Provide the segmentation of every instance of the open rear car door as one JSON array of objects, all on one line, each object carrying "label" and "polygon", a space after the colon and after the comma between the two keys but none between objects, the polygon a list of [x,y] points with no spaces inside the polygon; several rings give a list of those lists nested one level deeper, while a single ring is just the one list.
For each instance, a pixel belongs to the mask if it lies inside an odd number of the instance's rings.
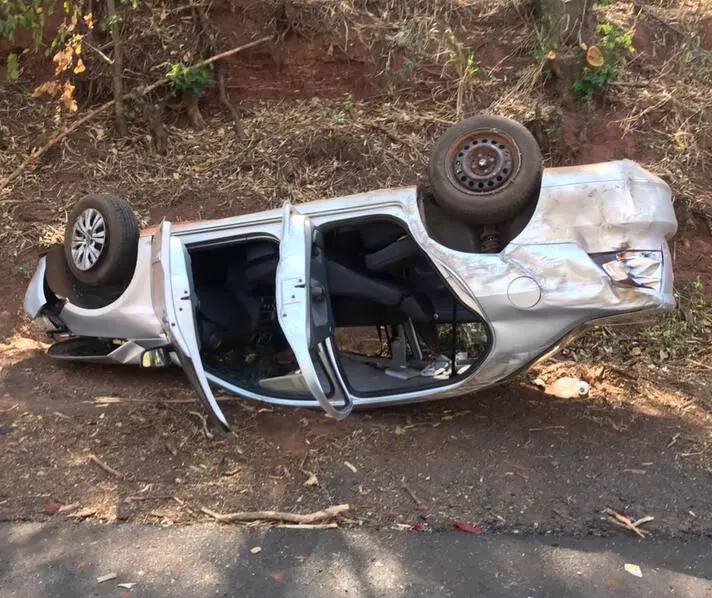
[{"label": "open rear car door", "polygon": [[223,431],[229,431],[229,425],[214,397],[207,380],[201,359],[196,323],[196,314],[197,302],[192,280],[192,273],[189,253],[179,238],[171,235],[171,222],[163,221],[152,241],[151,280],[151,292],[154,309],[170,341],[183,369],[209,412],[215,424]]},{"label": "open rear car door", "polygon": [[287,203],[283,209],[282,236],[280,246],[280,257],[276,277],[276,307],[281,328],[297,360],[305,386],[326,412],[336,419],[343,419],[352,411],[352,402],[333,366],[329,354],[328,347],[332,342],[334,329],[330,305],[325,261],[320,232],[314,230],[309,218],[299,213],[295,207]]}]

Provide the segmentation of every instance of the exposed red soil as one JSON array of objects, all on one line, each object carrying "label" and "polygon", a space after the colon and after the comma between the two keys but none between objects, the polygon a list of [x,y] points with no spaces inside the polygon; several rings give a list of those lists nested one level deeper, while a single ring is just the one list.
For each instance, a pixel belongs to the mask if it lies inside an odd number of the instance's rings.
[{"label": "exposed red soil", "polygon": [[235,100],[247,99],[276,100],[317,96],[326,98],[342,96],[346,93],[353,93],[355,97],[367,97],[379,91],[372,81],[376,70],[375,64],[346,55],[341,49],[330,42],[328,37],[321,37],[307,42],[292,34],[279,47],[269,46],[253,50],[230,60],[226,87]]},{"label": "exposed red soil", "polygon": [[619,121],[624,115],[620,113],[593,113],[584,109],[564,113],[561,122],[562,141],[570,160],[577,164],[586,164],[618,159],[640,159],[636,139],[635,133],[624,134]]},{"label": "exposed red soil", "polygon": [[677,284],[685,284],[693,282],[699,278],[705,289],[712,289],[712,250],[712,236],[708,233],[686,231],[676,237],[674,245],[675,255],[675,273]]}]

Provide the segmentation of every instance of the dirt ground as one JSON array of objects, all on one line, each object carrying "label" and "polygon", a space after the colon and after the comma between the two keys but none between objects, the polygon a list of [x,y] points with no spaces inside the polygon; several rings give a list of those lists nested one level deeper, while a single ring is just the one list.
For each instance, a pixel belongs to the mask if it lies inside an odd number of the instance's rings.
[{"label": "dirt ground", "polygon": [[[422,47],[408,41],[405,18],[415,18],[417,32],[445,19],[477,55],[480,73],[465,99],[464,113],[493,112],[521,119],[537,134],[550,166],[631,157],[664,176],[675,189],[680,232],[673,245],[676,280],[680,290],[696,283],[701,298],[712,288],[710,163],[709,99],[695,103],[704,73],[691,73],[689,38],[700,52],[709,52],[710,3],[649,3],[638,13],[634,3],[618,2],[607,19],[634,25],[637,53],[604,98],[586,107],[527,77],[538,38],[524,2],[466,2],[456,11],[435,11],[441,3],[412,3],[414,13],[400,14],[386,1],[382,13],[352,10],[341,20],[306,3],[285,16],[292,26],[279,42],[231,59],[227,87],[243,114],[246,138],[238,138],[214,97],[204,99],[205,129],[196,133],[177,115],[167,119],[168,150],[156,154],[140,121],[132,122],[130,139],[116,139],[110,118],[98,119],[57,147],[0,198],[3,215],[0,256],[0,519],[31,520],[66,517],[162,524],[207,521],[201,506],[220,512],[270,508],[304,512],[347,501],[351,524],[437,530],[462,520],[487,532],[606,534],[618,530],[601,513],[607,507],[634,517],[655,516],[644,528],[660,534],[712,534],[712,374],[707,305],[699,297],[661,326],[618,333],[598,332],[523,379],[462,399],[356,413],[338,424],[318,412],[275,408],[232,397],[222,397],[236,436],[216,438],[181,371],[139,371],[130,368],[53,363],[44,354],[45,340],[21,313],[22,296],[41,248],[61,237],[67,206],[89,190],[115,191],[130,199],[143,223],[224,216],[277,206],[286,198],[298,201],[415,182],[422,176],[432,138],[458,117],[454,99],[458,87],[445,60],[423,58]],[[50,129],[54,107],[28,100],[31,84],[0,82],[0,172],[7,175]],[[255,4],[215,2],[215,18],[231,46],[268,21]],[[574,374],[591,382],[591,395],[581,401],[548,397],[531,382],[538,376],[548,380]],[[661,101],[658,88],[678,98]],[[319,483],[304,485],[313,473]]]},{"label": "dirt ground", "polygon": [[[624,370],[559,362],[543,366],[540,376],[580,375],[594,383],[592,396],[584,401],[551,398],[524,380],[461,399],[355,413],[344,422],[331,421],[319,412],[268,407],[229,397],[223,403],[236,437],[217,438],[180,371],[139,371],[125,368],[50,363],[34,341],[16,342],[12,356],[5,355],[0,415],[3,450],[0,456],[0,516],[16,520],[42,520],[51,517],[91,517],[110,522],[188,523],[210,519],[199,511],[204,506],[216,511],[271,509],[306,512],[331,504],[351,503],[349,518],[369,526],[408,526],[415,530],[439,529],[463,520],[488,531],[609,534],[613,528],[600,514],[606,506],[634,517],[655,516],[646,528],[666,534],[712,533],[712,498],[708,491],[712,473],[709,451],[712,403],[708,393],[667,388],[649,369],[631,367]],[[91,454],[113,470],[112,474],[90,459]],[[75,505],[68,513],[54,514],[63,505]],[[319,484],[304,486],[313,473]]]}]

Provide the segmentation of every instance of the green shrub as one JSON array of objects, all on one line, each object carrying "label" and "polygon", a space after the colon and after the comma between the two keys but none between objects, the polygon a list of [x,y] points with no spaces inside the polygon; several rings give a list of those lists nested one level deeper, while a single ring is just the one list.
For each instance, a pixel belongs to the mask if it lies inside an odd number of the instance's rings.
[{"label": "green shrub", "polygon": [[632,44],[632,32],[625,32],[619,28],[609,23],[604,23],[597,26],[596,31],[599,37],[598,45],[604,59],[604,64],[597,69],[588,65],[583,67],[580,78],[572,84],[572,90],[580,99],[586,102],[591,102],[594,95],[608,85],[618,70],[622,57],[626,54],[633,54],[635,50]]},{"label": "green shrub", "polygon": [[192,67],[179,64],[173,64],[166,75],[170,86],[181,94],[188,93],[199,95],[203,93],[205,89],[213,83],[212,70],[212,66]]}]

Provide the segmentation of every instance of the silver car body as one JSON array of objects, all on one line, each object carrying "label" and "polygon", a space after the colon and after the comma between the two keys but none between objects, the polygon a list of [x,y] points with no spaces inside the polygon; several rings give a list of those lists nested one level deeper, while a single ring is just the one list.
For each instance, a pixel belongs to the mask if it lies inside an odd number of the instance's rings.
[{"label": "silver car body", "polygon": [[[225,219],[184,224],[162,223],[158,229],[144,231],[139,242],[138,259],[132,282],[116,301],[99,309],[83,309],[66,301],[57,316],[69,332],[78,337],[119,339],[116,350],[96,361],[138,364],[145,349],[169,344],[214,417],[224,427],[228,426],[210,390],[209,382],[245,397],[283,405],[323,407],[337,417],[345,416],[352,406],[395,404],[463,394],[500,382],[557,348],[561,340],[587,323],[674,306],[671,258],[667,242],[676,232],[677,225],[668,185],[630,160],[591,165],[546,169],[536,210],[524,229],[499,254],[465,253],[443,246],[428,235],[419,208],[416,187],[387,189]],[[296,281],[308,275],[305,257],[310,243],[306,228],[374,215],[398,219],[430,258],[457,298],[488,324],[492,341],[488,355],[468,377],[436,388],[378,396],[358,396],[342,382],[333,344],[328,339],[318,347],[322,364],[337,380],[337,394],[328,398],[321,392],[308,351],[298,340],[307,336],[308,298],[298,296],[291,306],[285,296],[301,289]],[[267,237],[280,239],[280,262],[277,277],[277,306],[283,331],[293,349],[314,399],[308,402],[259,394],[204,372],[194,329],[193,310],[182,308],[194,301],[187,246],[228,243],[243,237]],[[25,309],[31,317],[41,317],[46,300],[44,288],[45,262],[43,257],[26,293]],[[603,264],[595,256],[614,254],[611,264]]]}]

